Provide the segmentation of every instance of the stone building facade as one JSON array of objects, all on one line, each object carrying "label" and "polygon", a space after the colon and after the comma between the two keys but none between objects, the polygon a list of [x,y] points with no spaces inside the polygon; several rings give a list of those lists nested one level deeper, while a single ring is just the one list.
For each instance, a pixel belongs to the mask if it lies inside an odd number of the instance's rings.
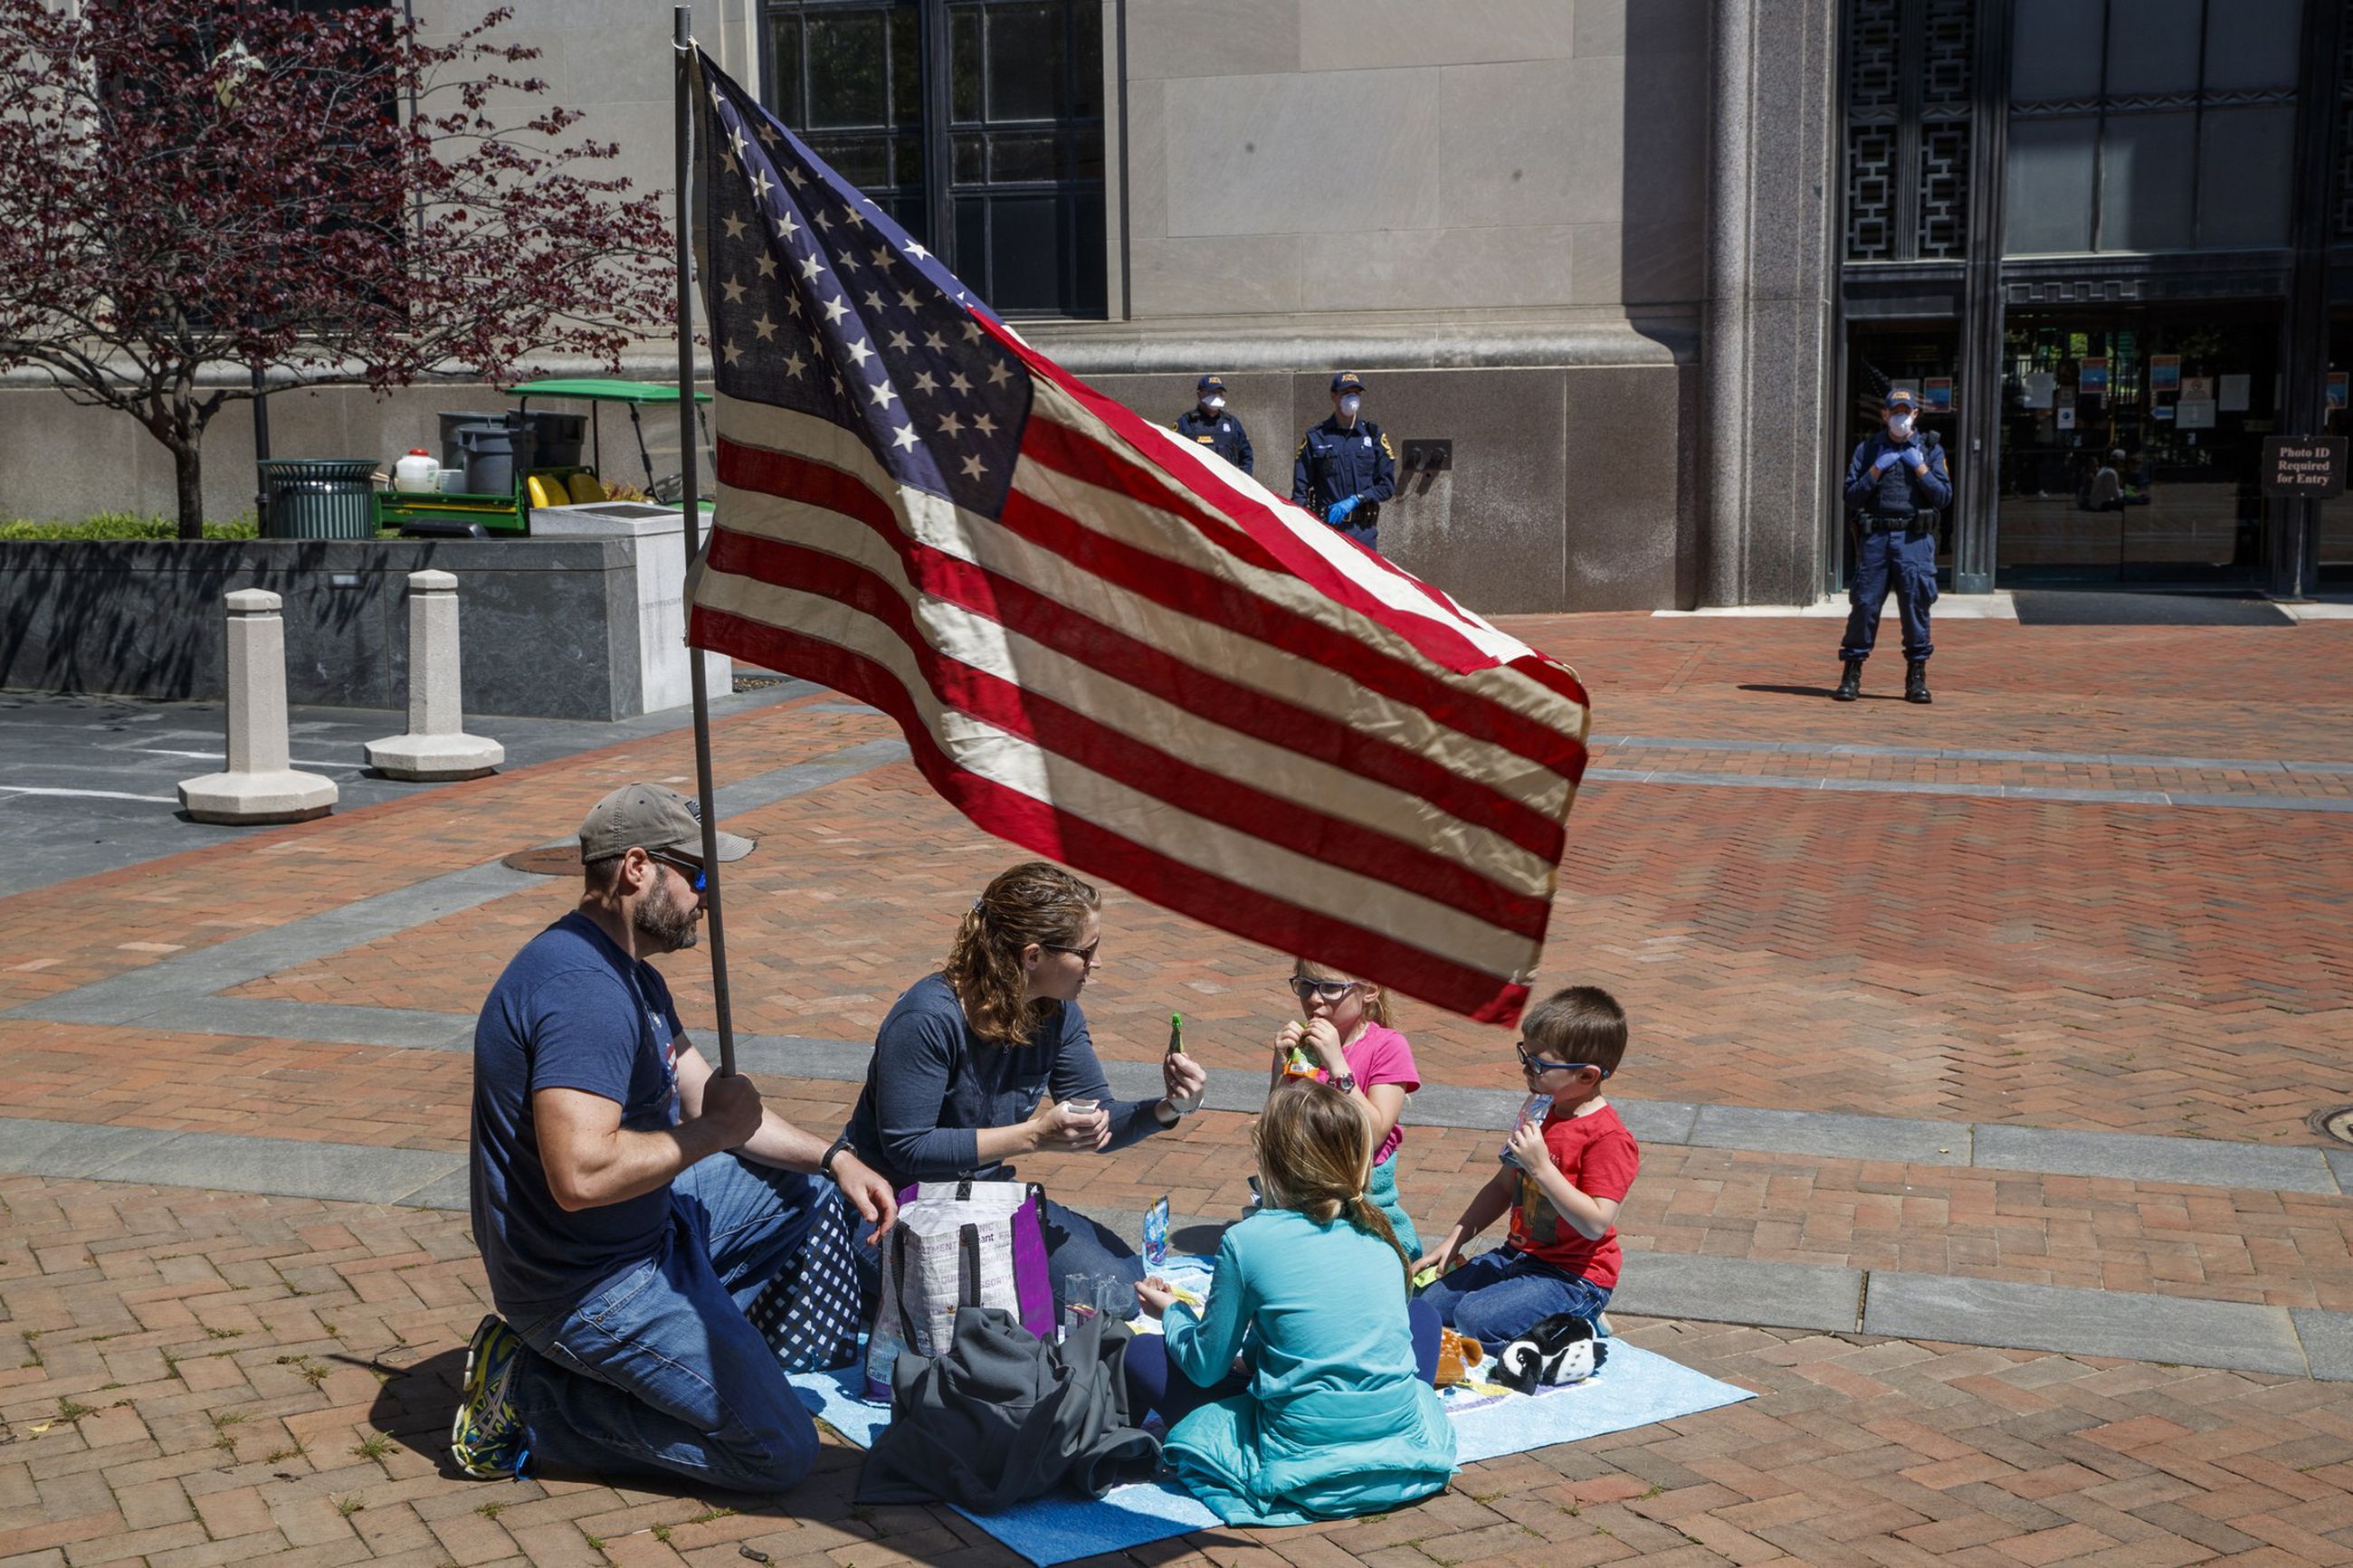
[{"label": "stone building facade", "polygon": [[[1257,446],[1261,476],[1280,491],[1299,432],[1324,414],[1335,369],[1365,377],[1367,412],[1403,451],[1445,444],[1444,465],[1406,472],[1380,526],[1388,552],[1482,612],[1810,602],[1836,582],[1842,411],[1836,406],[1841,0],[730,0],[697,8],[702,41],[1063,364],[1150,416],[1173,420],[1202,372],[1222,374]],[[517,0],[513,35],[547,51],[539,68],[645,187],[670,184],[669,14],[613,0]],[[69,408],[48,392],[0,391],[0,515],[42,515],[168,504],[169,463],[129,421]],[[273,440],[279,455],[392,455],[431,436],[433,410],[497,400],[445,385],[376,399],[354,390],[274,397]],[[207,441],[207,491],[223,515],[249,504],[251,426],[232,412]],[[631,372],[661,376],[675,351],[649,342]]]}]

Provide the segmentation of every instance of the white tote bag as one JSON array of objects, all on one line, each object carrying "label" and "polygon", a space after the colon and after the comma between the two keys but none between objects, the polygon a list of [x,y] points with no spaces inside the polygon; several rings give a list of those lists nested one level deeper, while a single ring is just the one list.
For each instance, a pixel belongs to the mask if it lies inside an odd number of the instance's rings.
[{"label": "white tote bag", "polygon": [[882,1237],[880,1303],[869,1343],[865,1373],[866,1397],[881,1403],[890,1400],[892,1369],[902,1350],[929,1357],[944,1353],[952,1340],[955,1312],[965,1305],[1005,1310],[1034,1335],[1050,1337],[1057,1315],[1043,1233],[1044,1193],[1039,1185],[1015,1182],[963,1180],[920,1184],[902,1205],[893,1228]]}]

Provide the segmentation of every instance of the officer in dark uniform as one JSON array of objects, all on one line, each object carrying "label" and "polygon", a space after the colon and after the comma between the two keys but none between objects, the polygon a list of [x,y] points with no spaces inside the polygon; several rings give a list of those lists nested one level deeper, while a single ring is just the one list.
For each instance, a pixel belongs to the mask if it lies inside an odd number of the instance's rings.
[{"label": "officer in dark uniform", "polygon": [[1226,413],[1226,391],[1220,377],[1205,374],[1197,384],[1198,405],[1179,416],[1173,426],[1181,436],[1209,447],[1246,474],[1254,472],[1254,449],[1240,421]]},{"label": "officer in dark uniform", "polygon": [[1853,510],[1854,562],[1850,595],[1852,608],[1840,654],[1844,668],[1834,699],[1850,702],[1859,698],[1862,666],[1873,650],[1884,599],[1892,584],[1898,599],[1907,669],[1905,696],[1907,702],[1931,702],[1925,669],[1933,651],[1929,608],[1936,597],[1936,512],[1950,504],[1953,493],[1939,439],[1933,432],[1923,437],[1915,429],[1918,405],[1911,392],[1894,387],[1885,396],[1883,426],[1855,447],[1846,478],[1845,499]]},{"label": "officer in dark uniform", "polygon": [[1309,509],[1333,527],[1372,550],[1376,548],[1379,504],[1395,494],[1395,458],[1388,440],[1375,423],[1358,417],[1363,384],[1356,374],[1342,372],[1330,382],[1335,415],[1307,430],[1295,453],[1292,500]]}]

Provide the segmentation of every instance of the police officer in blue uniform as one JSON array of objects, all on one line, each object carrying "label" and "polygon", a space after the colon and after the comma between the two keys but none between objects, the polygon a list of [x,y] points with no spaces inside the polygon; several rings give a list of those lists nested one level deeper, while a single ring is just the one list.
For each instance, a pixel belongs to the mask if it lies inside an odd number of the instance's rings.
[{"label": "police officer in blue uniform", "polygon": [[1330,382],[1335,415],[1307,430],[1295,453],[1292,500],[1308,508],[1335,530],[1375,550],[1379,504],[1394,497],[1396,464],[1390,444],[1377,424],[1358,416],[1364,384],[1356,374],[1342,372]]},{"label": "police officer in blue uniform", "polygon": [[1907,669],[1904,699],[1919,704],[1932,701],[1925,674],[1932,651],[1929,608],[1936,597],[1936,512],[1951,503],[1953,491],[1938,437],[1915,430],[1918,405],[1910,391],[1892,388],[1884,398],[1883,429],[1862,441],[1852,455],[1844,492],[1854,515],[1854,563],[1850,595],[1851,611],[1840,655],[1844,668],[1833,699],[1851,702],[1859,697],[1862,664],[1873,651],[1883,602],[1892,584],[1898,600]]},{"label": "police officer in blue uniform", "polygon": [[1254,449],[1240,421],[1225,412],[1227,398],[1223,380],[1215,374],[1204,374],[1197,384],[1198,405],[1178,417],[1174,427],[1184,437],[1208,447],[1247,474],[1254,472]]}]

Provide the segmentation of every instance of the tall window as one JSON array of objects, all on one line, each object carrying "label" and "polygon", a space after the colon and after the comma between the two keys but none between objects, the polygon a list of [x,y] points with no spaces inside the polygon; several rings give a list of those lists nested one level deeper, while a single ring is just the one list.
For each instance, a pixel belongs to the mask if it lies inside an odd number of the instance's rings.
[{"label": "tall window", "polygon": [[2265,248],[2287,244],[2303,0],[2014,0],[2003,248],[2010,255]]},{"label": "tall window", "polygon": [[767,106],[807,141],[814,152],[914,234],[931,245],[924,181],[922,50],[919,15],[913,0],[876,3],[770,5],[765,79]]},{"label": "tall window", "polygon": [[1846,259],[1852,262],[1956,259],[1965,255],[1975,0],[1848,0],[1846,38]]},{"label": "tall window", "polygon": [[765,0],[768,104],[826,160],[922,240],[999,312],[1101,316],[1105,310],[1103,58],[1098,0]]}]

